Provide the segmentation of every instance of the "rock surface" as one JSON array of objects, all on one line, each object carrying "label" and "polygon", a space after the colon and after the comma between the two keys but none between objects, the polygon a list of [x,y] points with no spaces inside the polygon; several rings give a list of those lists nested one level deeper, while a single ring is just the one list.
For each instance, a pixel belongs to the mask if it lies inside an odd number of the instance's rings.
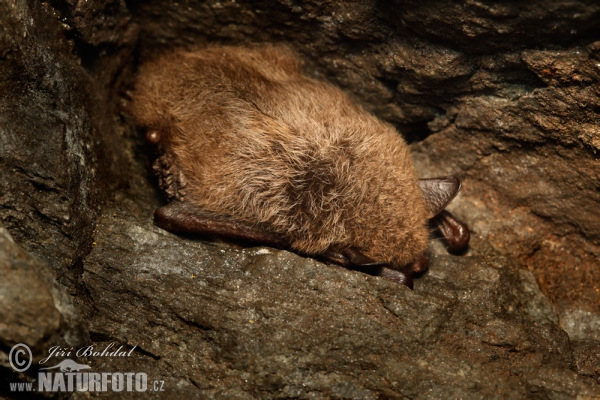
[{"label": "rock surface", "polygon": [[[416,281],[414,292],[384,279],[329,266],[291,253],[267,248],[240,248],[225,244],[175,236],[151,224],[152,207],[127,199],[113,207],[113,213],[99,220],[93,251],[85,260],[83,280],[94,308],[89,311],[91,334],[106,343],[115,342],[138,345],[142,352],[131,362],[154,379],[164,379],[167,393],[185,393],[189,397],[242,398],[279,397],[321,398],[467,397],[494,396],[518,398],[537,395],[570,397],[600,395],[600,388],[593,388],[593,380],[579,376],[573,369],[574,359],[568,335],[557,326],[558,319],[551,304],[539,290],[532,274],[502,257],[460,257],[434,254],[428,275]],[[123,361],[103,360],[99,365],[104,371],[123,367]]]},{"label": "rock surface", "polygon": [[[575,398],[600,396],[600,207],[600,84],[599,6],[593,1],[476,2],[322,1],[251,1],[67,0],[34,1],[0,0],[0,221],[26,251],[18,249],[3,230],[0,236],[0,297],[13,299],[0,305],[0,376],[14,378],[4,359],[13,342],[20,339],[42,352],[45,346],[91,341],[99,347],[115,342],[135,349],[131,358],[89,358],[94,371],[146,371],[151,379],[164,379],[166,392],[153,394],[159,398],[175,395],[222,398],[290,397],[314,398],[483,397]],[[308,74],[337,83],[376,115],[395,124],[410,142],[421,176],[459,175],[465,187],[450,209],[473,228],[471,251],[464,257],[450,257],[439,243],[433,243],[430,270],[411,291],[381,279],[324,265],[286,252],[263,248],[247,248],[175,236],[152,226],[152,211],[162,202],[146,167],[150,155],[121,105],[136,65],[174,46],[287,41],[305,58]],[[66,290],[73,295],[78,312],[70,307]]]},{"label": "rock surface", "polygon": [[[1,0],[2,22],[0,26],[0,196],[1,221],[19,243],[45,261],[55,270],[61,282],[73,292],[80,291],[77,280],[81,270],[81,259],[90,250],[91,238],[101,202],[110,196],[110,191],[128,182],[117,166],[123,163],[122,137],[115,112],[118,78],[115,73],[120,70],[132,49],[136,36],[129,33],[113,37],[113,43],[97,53],[105,54],[105,59],[88,48],[98,43],[76,28],[76,24],[46,2],[29,2],[17,0]],[[86,25],[96,16],[78,5],[80,24]],[[94,75],[95,68],[103,72]],[[66,9],[71,3],[62,3]]]},{"label": "rock surface", "polygon": [[48,349],[53,346],[65,347],[83,345],[89,338],[87,329],[84,325],[70,295],[55,280],[54,274],[50,267],[38,259],[30,255],[16,244],[6,229],[0,225],[0,368],[3,372],[0,379],[0,396],[7,390],[8,382],[16,382],[19,378],[26,379],[23,375],[19,377],[10,369],[10,361],[15,362],[15,357],[10,357],[13,346],[20,344],[27,344],[31,353],[29,357],[26,353],[17,359],[23,365],[15,364],[18,369],[24,368],[29,361],[36,362],[45,357]]},{"label": "rock surface", "polygon": [[[328,79],[345,88],[378,116],[396,124],[407,138],[412,141],[419,171],[423,177],[452,174],[463,178],[465,201],[454,210],[475,228],[475,233],[501,253],[511,257],[534,272],[544,292],[561,308],[575,307],[600,315],[600,157],[600,46],[595,28],[599,20],[600,5],[592,1],[509,2],[453,4],[449,2],[344,2],[322,1],[232,2],[208,1],[201,5],[185,0],[167,5],[160,1],[135,2],[131,9],[140,23],[140,58],[142,62],[171,47],[191,47],[208,43],[289,42],[305,56],[307,67],[315,76]],[[482,218],[473,217],[475,207]]]}]

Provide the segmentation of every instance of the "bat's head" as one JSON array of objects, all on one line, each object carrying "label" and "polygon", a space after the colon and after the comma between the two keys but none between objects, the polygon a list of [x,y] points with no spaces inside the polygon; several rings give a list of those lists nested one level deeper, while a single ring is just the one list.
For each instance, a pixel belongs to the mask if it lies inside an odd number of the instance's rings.
[{"label": "bat's head", "polygon": [[[442,177],[418,180],[418,184],[416,188],[405,186],[402,191],[409,200],[404,203],[408,205],[399,212],[397,218],[390,220],[392,224],[401,225],[401,229],[394,229],[382,222],[373,226],[386,227],[380,231],[381,240],[370,242],[371,249],[365,248],[365,254],[373,260],[382,261],[399,270],[406,270],[416,272],[421,272],[426,269],[427,263],[424,256],[428,241],[430,231],[427,222],[432,221],[439,228],[447,243],[450,251],[459,252],[465,249],[468,244],[469,236],[467,227],[444,209],[454,199],[461,187],[461,183],[458,178],[451,176]],[[378,238],[375,233],[368,236]]]},{"label": "bat's head", "polygon": [[[445,240],[451,252],[462,252],[467,248],[470,237],[468,227],[444,209],[454,199],[461,187],[461,183],[458,178],[450,176],[436,178],[422,179],[417,182],[424,201],[426,219],[437,225]],[[427,269],[428,261],[423,243],[423,228],[415,222],[412,233],[401,240],[408,242],[407,247],[413,250],[408,256],[412,259],[408,264],[396,263],[389,264],[394,270],[384,268],[379,274],[390,279],[406,285],[412,289],[412,275],[422,273]],[[362,260],[355,257],[356,264],[368,265],[369,260],[373,264],[379,264],[368,257]]]}]

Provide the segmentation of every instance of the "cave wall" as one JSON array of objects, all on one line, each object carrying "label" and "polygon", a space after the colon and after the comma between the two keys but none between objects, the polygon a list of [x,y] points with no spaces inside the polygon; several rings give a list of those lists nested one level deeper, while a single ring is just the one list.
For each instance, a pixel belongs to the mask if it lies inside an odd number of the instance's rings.
[{"label": "cave wall", "polygon": [[[87,22],[94,21],[98,12],[109,5],[101,3],[64,2],[56,9],[47,1],[2,1],[2,16],[0,51],[0,90],[2,103],[0,117],[0,199],[1,221],[19,243],[53,267],[62,283],[73,292],[77,292],[82,257],[90,251],[95,222],[102,204],[116,187],[126,185],[128,178],[122,171],[123,153],[115,110],[120,77],[124,67],[130,62],[137,31],[134,24],[127,25],[129,29],[118,30],[111,21],[91,27]],[[122,3],[124,14],[114,17],[123,25],[131,18]]]},{"label": "cave wall", "polygon": [[[171,392],[201,397],[237,396],[356,397],[442,395],[564,396],[595,395],[600,377],[600,274],[600,176],[599,153],[600,6],[591,1],[475,2],[362,1],[358,2],[229,1],[89,0],[0,0],[0,223],[7,229],[0,232],[2,315],[11,324],[0,329],[0,368],[8,372],[7,352],[15,342],[31,343],[39,356],[50,342],[69,344],[119,342],[139,349],[130,364],[97,360],[93,367],[112,370],[141,368],[168,379]],[[471,250],[461,258],[451,257],[434,242],[430,272],[417,282],[414,293],[354,272],[332,269],[289,253],[265,249],[250,250],[176,237],[152,226],[152,212],[161,202],[147,164],[153,153],[145,146],[127,111],[128,89],[136,66],[171,48],[284,41],[301,53],[308,74],[337,84],[370,111],[395,125],[410,143],[420,176],[458,175],[464,188],[450,208],[473,228]],[[45,305],[21,322],[22,298]],[[499,377],[493,385],[485,379],[491,374]]]},{"label": "cave wall", "polygon": [[475,253],[491,245],[493,250],[517,259],[524,268],[534,271],[543,290],[564,310],[573,307],[600,313],[600,206],[600,98],[600,33],[596,27],[600,17],[600,5],[591,1],[478,2],[358,1],[354,2],[294,1],[258,2],[183,1],[166,5],[161,1],[129,2],[140,24],[139,61],[144,61],[171,47],[193,47],[214,43],[283,42],[291,44],[306,58],[307,68],[316,77],[330,80],[350,92],[366,108],[395,125],[412,144],[420,176],[455,175],[463,179],[463,194],[452,209],[473,227]]}]

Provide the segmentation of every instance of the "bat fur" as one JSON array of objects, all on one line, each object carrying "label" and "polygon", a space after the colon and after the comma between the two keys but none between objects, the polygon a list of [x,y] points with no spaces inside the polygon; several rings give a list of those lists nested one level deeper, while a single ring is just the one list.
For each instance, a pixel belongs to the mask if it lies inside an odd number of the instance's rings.
[{"label": "bat fur", "polygon": [[157,145],[161,155],[154,164],[161,186],[171,200],[191,203],[208,213],[238,221],[286,237],[295,251],[317,256],[330,248],[354,247],[372,259],[398,270],[418,259],[427,247],[429,231],[427,225],[429,213],[419,186],[407,144],[391,125],[381,121],[350,100],[344,92],[330,84],[307,77],[301,71],[301,62],[292,50],[284,46],[264,46],[255,48],[229,47],[212,47],[191,51],[174,51],[141,66],[134,90],[132,111],[137,123],[148,130],[147,139]]}]

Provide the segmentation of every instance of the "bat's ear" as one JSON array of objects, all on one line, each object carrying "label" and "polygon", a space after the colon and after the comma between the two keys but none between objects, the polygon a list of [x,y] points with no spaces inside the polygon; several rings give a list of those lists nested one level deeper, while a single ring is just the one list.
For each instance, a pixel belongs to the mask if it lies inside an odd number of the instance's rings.
[{"label": "bat's ear", "polygon": [[427,207],[429,211],[429,218],[434,217],[444,209],[456,195],[459,191],[461,187],[461,183],[459,179],[453,176],[448,176],[439,178],[421,179],[419,181],[419,185],[425,199]]}]

